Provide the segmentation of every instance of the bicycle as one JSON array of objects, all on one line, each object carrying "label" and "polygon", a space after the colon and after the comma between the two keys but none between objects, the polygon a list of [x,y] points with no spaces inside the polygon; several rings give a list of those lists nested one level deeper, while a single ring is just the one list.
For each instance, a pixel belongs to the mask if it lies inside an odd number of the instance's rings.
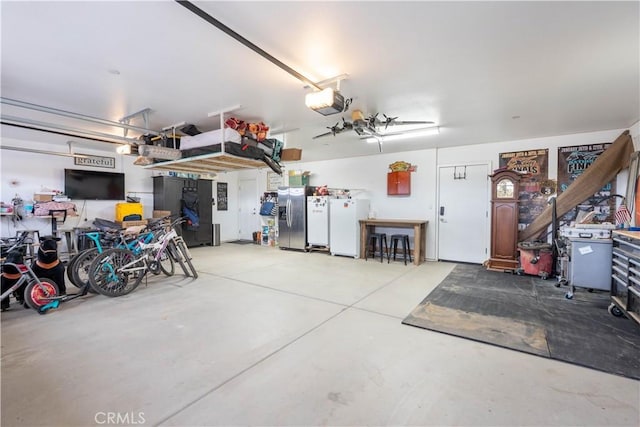
[{"label": "bicycle", "polygon": [[[140,238],[145,243],[149,243],[155,238],[154,234],[154,230],[166,217],[149,225],[150,231],[136,235],[128,235],[121,229],[116,229],[112,227],[117,224],[104,220],[100,220],[94,221],[94,225],[96,225],[102,229],[101,231],[94,231],[83,234],[90,239],[94,243],[94,247],[81,252],[78,256],[71,260],[67,270],[70,275],[72,283],[80,288],[89,282],[91,264],[96,257],[108,249],[116,247],[133,250],[134,254],[138,254],[140,250],[137,245]],[[163,273],[167,276],[174,275],[174,270],[173,261],[169,259],[166,255],[161,261],[159,270],[153,270],[152,273],[157,274]],[[90,287],[91,292],[99,292]]]},{"label": "bicycle", "polygon": [[170,264],[173,273],[173,260],[178,261],[186,275],[197,278],[197,272],[191,262],[191,257],[182,238],[177,234],[174,225],[185,220],[180,217],[176,222],[172,223],[169,230],[160,235],[157,241],[151,242],[137,241],[137,247],[141,251],[138,256],[133,250],[121,248],[114,248],[106,250],[93,261],[88,270],[93,273],[88,277],[92,287],[100,293],[107,296],[114,297],[125,295],[135,290],[148,271],[157,274],[160,270],[165,271],[166,264]]}]

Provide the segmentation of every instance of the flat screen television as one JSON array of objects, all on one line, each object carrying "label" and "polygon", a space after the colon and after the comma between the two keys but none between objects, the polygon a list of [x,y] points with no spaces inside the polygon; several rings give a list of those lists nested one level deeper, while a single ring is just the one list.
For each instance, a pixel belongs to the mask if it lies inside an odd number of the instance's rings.
[{"label": "flat screen television", "polygon": [[65,195],[72,199],[81,200],[125,200],[125,177],[123,173],[101,172],[97,171],[85,170],[65,169]]}]

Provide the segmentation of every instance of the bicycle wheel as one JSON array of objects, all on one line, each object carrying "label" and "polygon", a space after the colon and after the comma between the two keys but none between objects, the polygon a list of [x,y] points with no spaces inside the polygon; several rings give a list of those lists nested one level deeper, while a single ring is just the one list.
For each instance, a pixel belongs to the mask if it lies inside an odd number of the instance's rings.
[{"label": "bicycle wheel", "polygon": [[185,263],[182,254],[178,249],[174,240],[173,240],[168,243],[166,250],[171,258],[180,265],[185,275],[189,276],[189,271],[188,267]]},{"label": "bicycle wheel", "polygon": [[75,261],[72,267],[72,274],[74,283],[77,287],[82,289],[86,286],[89,286],[89,292],[96,293],[96,291],[90,286],[89,279],[90,274],[89,271],[91,264],[95,258],[99,255],[98,248],[91,248],[81,253]]},{"label": "bicycle wheel", "polygon": [[196,270],[191,261],[192,257],[183,239],[179,239],[176,246],[181,253],[185,263],[188,267],[189,272],[185,271],[188,277],[190,274],[194,278],[198,278],[198,274]]},{"label": "bicycle wheel", "polygon": [[24,299],[28,306],[37,311],[41,307],[52,301],[52,297],[59,295],[58,285],[50,279],[42,278],[43,279],[38,279],[40,282],[34,279],[26,286],[24,294]]},{"label": "bicycle wheel", "polygon": [[159,265],[161,270],[165,276],[169,277],[174,275],[175,271],[175,267],[173,259],[169,253],[166,248],[164,249],[160,255],[159,261]]},{"label": "bicycle wheel", "polygon": [[66,275],[68,279],[68,281],[76,287],[80,288],[73,277],[73,271],[74,265],[77,260],[82,253],[83,252],[81,252],[72,256],[68,262],[67,261],[66,270]]},{"label": "bicycle wheel", "polygon": [[151,255],[153,257],[148,263],[148,267],[149,271],[155,275],[164,274],[168,277],[174,275],[175,269],[174,262],[172,258],[166,248],[160,255],[158,261],[156,261],[158,250],[154,250]]},{"label": "bicycle wheel", "polygon": [[115,248],[106,251],[96,257],[91,264],[88,271],[91,272],[89,279],[90,285],[99,293],[106,296],[113,297],[125,295],[131,292],[139,285],[147,270],[146,266],[142,258],[137,258],[130,250]]}]

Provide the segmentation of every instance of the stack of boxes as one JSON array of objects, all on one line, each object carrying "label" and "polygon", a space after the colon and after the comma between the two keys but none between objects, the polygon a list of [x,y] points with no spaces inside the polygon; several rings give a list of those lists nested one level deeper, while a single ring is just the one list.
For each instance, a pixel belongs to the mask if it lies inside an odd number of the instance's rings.
[{"label": "stack of boxes", "polygon": [[309,171],[291,170],[288,177],[289,181],[289,186],[301,186],[309,184],[309,177],[310,173]]}]

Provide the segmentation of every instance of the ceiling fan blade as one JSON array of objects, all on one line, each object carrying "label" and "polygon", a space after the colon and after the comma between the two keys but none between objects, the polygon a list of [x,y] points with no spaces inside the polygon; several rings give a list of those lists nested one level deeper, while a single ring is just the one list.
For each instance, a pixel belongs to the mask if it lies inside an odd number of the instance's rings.
[{"label": "ceiling fan blade", "polygon": [[317,135],[311,138],[313,139],[317,139],[323,137],[328,136],[333,134],[333,132],[325,132],[325,133]]}]

